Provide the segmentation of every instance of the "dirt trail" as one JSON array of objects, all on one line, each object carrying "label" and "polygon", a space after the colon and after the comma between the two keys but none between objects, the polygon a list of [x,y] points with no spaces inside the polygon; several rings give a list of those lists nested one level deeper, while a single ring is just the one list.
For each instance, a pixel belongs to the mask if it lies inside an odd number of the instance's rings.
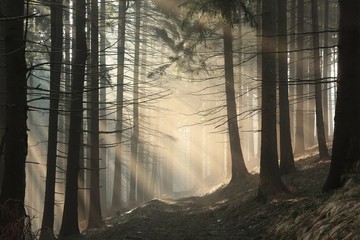
[{"label": "dirt trail", "polygon": [[107,228],[91,230],[83,236],[87,239],[101,239],[105,240],[116,239],[125,239],[159,240],[163,239],[184,240],[217,239],[221,240],[234,239],[274,239],[276,234],[275,225],[292,214],[296,217],[300,212],[310,210],[316,202],[320,205],[329,197],[319,192],[328,170],[329,161],[320,162],[313,152],[306,159],[295,161],[298,171],[283,178],[285,183],[295,189],[295,195],[278,196],[265,203],[256,202],[256,194],[258,182],[258,175],[251,175],[240,184],[235,186],[222,186],[212,193],[199,197],[192,197],[175,200],[169,200],[155,199],[129,212],[106,220]]}]

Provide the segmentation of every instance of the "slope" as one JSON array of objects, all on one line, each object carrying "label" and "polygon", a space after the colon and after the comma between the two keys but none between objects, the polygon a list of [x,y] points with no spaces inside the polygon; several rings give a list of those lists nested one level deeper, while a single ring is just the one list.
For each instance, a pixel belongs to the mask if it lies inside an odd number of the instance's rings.
[{"label": "slope", "polygon": [[360,187],[356,178],[351,178],[344,188],[332,194],[324,194],[320,192],[321,186],[325,179],[329,165],[329,161],[319,161],[318,156],[314,151],[296,161],[298,171],[283,178],[294,194],[277,196],[264,203],[256,201],[258,175],[252,175],[236,186],[222,186],[213,192],[200,197],[191,197],[175,200],[165,199],[155,199],[126,213],[107,219],[105,228],[99,229],[94,229],[84,233],[82,239],[102,239],[107,240],[114,239],[138,239],[149,240],[170,239],[174,240],[217,239],[221,240],[232,239],[319,239],[360,239],[359,225],[360,221]]}]

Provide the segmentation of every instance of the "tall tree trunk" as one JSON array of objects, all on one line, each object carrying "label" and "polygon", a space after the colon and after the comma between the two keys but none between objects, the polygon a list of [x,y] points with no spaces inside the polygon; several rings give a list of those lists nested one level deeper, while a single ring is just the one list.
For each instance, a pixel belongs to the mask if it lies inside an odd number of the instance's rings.
[{"label": "tall tree trunk", "polygon": [[335,116],[335,125],[331,164],[329,174],[323,188],[326,191],[338,188],[342,186],[344,182],[343,175],[347,173],[359,162],[360,150],[359,146],[360,144],[360,93],[360,72],[356,63],[360,61],[360,44],[359,40],[360,32],[360,1],[354,1],[340,0],[339,44],[338,45],[338,75],[337,98]]},{"label": "tall tree trunk", "polygon": [[6,83],[6,50],[5,39],[6,23],[4,22],[0,22],[0,78],[0,196],[1,194],[1,188],[3,179],[4,171],[4,153],[3,155],[5,145],[6,121],[6,103],[7,97],[6,90],[7,92]]},{"label": "tall tree trunk", "polygon": [[291,134],[292,146],[294,146],[295,132],[295,106],[294,102],[295,92],[295,86],[294,82],[296,78],[296,59],[295,48],[296,44],[295,37],[296,30],[295,32],[296,26],[296,0],[290,0],[290,20],[289,35],[290,33],[289,40],[289,77],[290,81],[289,90],[289,98],[290,126]]},{"label": "tall tree trunk", "polygon": [[287,1],[279,1],[278,4],[278,52],[279,50],[278,59],[279,88],[280,123],[280,169],[283,174],[289,173],[295,170],[294,159],[292,149],[291,139],[290,124],[289,111],[288,88],[288,65],[287,42],[287,15],[286,17],[287,9]]},{"label": "tall tree trunk", "polygon": [[[305,149],[315,146],[315,136],[316,138],[315,129],[315,110],[316,106],[315,101],[315,84],[304,84],[303,113],[304,111],[304,143]],[[312,36],[307,37],[309,38],[304,38],[304,79],[300,79],[309,82],[311,81],[314,74],[313,63],[313,51],[307,50],[312,48]],[[304,19],[311,19],[311,5],[305,3],[304,15]],[[311,32],[313,27],[306,23],[305,27],[304,32]]]},{"label": "tall tree trunk", "polygon": [[[1,11],[7,18],[15,18],[6,22],[5,37],[6,58],[5,62],[6,70],[6,91],[7,95],[6,104],[6,123],[5,134],[1,140],[4,145],[4,172],[0,203],[15,215],[9,216],[3,212],[0,216],[0,229],[7,225],[15,228],[15,238],[19,239],[23,238],[23,228],[25,213],[24,205],[25,191],[25,183],[26,179],[25,172],[25,162],[27,154],[27,109],[28,111],[27,100],[26,65],[25,56],[24,24],[22,19],[18,19],[19,16],[24,16],[24,1],[18,0],[6,0],[2,2],[2,7]],[[2,232],[0,231],[0,239],[7,236],[1,237]]]},{"label": "tall tree trunk", "polygon": [[260,178],[260,181],[258,191],[258,197],[265,200],[268,196],[285,191],[285,187],[280,177],[280,173],[278,165],[277,140],[276,125],[276,42],[276,38],[274,37],[276,33],[276,22],[275,17],[276,1],[263,0],[262,3],[262,82],[262,117],[261,140]]},{"label": "tall tree trunk", "polygon": [[323,88],[323,105],[324,121],[324,125],[326,141],[328,141],[329,137],[329,95],[329,90],[330,84],[328,83],[330,75],[330,58],[331,60],[330,54],[331,54],[329,46],[329,40],[330,34],[328,33],[329,27],[329,0],[325,0],[324,3],[325,3],[324,10],[324,32],[323,36],[324,40],[323,42],[324,46],[323,55],[323,68],[322,66],[323,74],[323,78],[326,82],[321,85],[325,86]]},{"label": "tall tree trunk", "polygon": [[323,107],[322,102],[321,74],[320,58],[321,58],[319,49],[320,47],[318,31],[319,31],[318,22],[318,7],[317,0],[312,0],[311,4],[312,14],[312,30],[314,33],[313,37],[314,57],[314,67],[315,87],[316,121],[317,136],[318,142],[320,159],[328,158],[329,156],[328,149],[326,143],[326,139],[324,125],[322,107]]},{"label": "tall tree trunk", "polygon": [[297,80],[296,91],[296,114],[295,137],[295,146],[294,153],[300,154],[305,151],[304,134],[304,101],[303,103],[304,95],[304,87],[302,81],[304,74],[304,38],[303,34],[304,30],[304,0],[299,0],[297,5],[298,9],[297,14],[297,34],[298,34],[296,42],[297,47],[296,66],[296,76]]},{"label": "tall tree trunk", "polygon": [[[70,111],[70,106],[71,98],[70,94],[71,90],[71,66],[72,56],[71,51],[74,41],[74,39],[70,37],[72,32],[74,32],[74,28],[70,23],[70,19],[72,18],[72,14],[69,10],[72,6],[69,0],[64,0],[63,5],[64,10],[63,13],[64,44],[63,51],[65,56],[64,57],[63,74],[64,72],[64,86],[65,92],[63,102],[64,100],[63,110],[64,108],[63,119],[63,127],[64,131],[59,131],[58,134],[62,134],[62,144],[60,149],[63,153],[63,157],[61,161],[57,161],[58,166],[62,171],[57,170],[57,174],[61,180],[57,182],[56,186],[55,191],[62,194],[55,194],[55,201],[63,203],[64,201],[65,186],[66,176],[66,171],[64,171],[66,168],[66,160],[68,152],[67,151],[69,135]],[[55,216],[61,216],[63,211],[63,205],[62,203],[60,208],[55,208]],[[59,229],[62,218],[55,218],[55,228]],[[60,144],[58,141],[58,145]]]},{"label": "tall tree trunk", "polygon": [[[242,23],[241,20],[238,26],[236,34],[238,37],[238,41],[235,41],[237,46],[240,50],[236,55],[238,62],[239,66],[237,67],[238,75],[238,96],[237,113],[240,113],[246,105],[247,104],[243,102],[246,101],[246,91],[247,91],[245,82],[242,78],[242,63],[243,59],[242,52],[242,47],[243,43],[242,38]],[[243,157],[245,156],[244,160],[245,159],[249,160],[250,158],[249,159],[248,145],[252,144],[242,138],[243,141],[240,140],[240,144],[242,147]],[[237,117],[238,125],[239,126],[241,126],[241,122],[243,119]],[[243,123],[244,125],[248,121],[244,119]],[[241,19],[241,12],[239,18]],[[233,30],[231,34],[233,35]],[[235,94],[236,96],[236,92],[235,90]]]},{"label": "tall tree trunk", "polygon": [[122,189],[122,147],[123,116],[124,98],[124,72],[125,50],[125,44],[126,10],[126,2],[128,2],[124,0],[119,1],[118,20],[118,33],[117,54],[117,101],[116,134],[116,140],[117,144],[115,148],[115,156],[114,179],[112,205],[111,207],[112,211],[119,211],[122,207],[121,195]]},{"label": "tall tree trunk", "polygon": [[62,1],[58,0],[51,2],[51,43],[50,66],[50,105],[49,118],[48,139],[48,143],[46,175],[46,184],[43,216],[41,230],[40,239],[51,239],[55,238],[53,230],[54,226],[54,215],[55,193],[56,170],[57,154],[58,126],[60,91],[60,82],[62,66],[63,22],[63,8]]},{"label": "tall tree trunk", "polygon": [[82,123],[83,111],[83,98],[84,84],[85,66],[87,54],[85,27],[85,19],[86,7],[85,0],[76,0],[75,5],[75,16],[74,23],[76,28],[75,43],[73,50],[74,56],[72,71],[71,96],[71,106],[69,134],[69,140],[67,164],[65,197],[63,217],[60,232],[60,237],[66,237],[72,235],[79,235],[78,216],[78,184],[79,164],[79,160],[81,144]]},{"label": "tall tree trunk", "polygon": [[231,155],[232,171],[231,183],[236,182],[245,177],[248,173],[245,165],[240,143],[239,129],[237,121],[236,104],[234,84],[233,52],[232,43],[233,39],[232,34],[232,30],[230,24],[226,23],[223,27],[224,47],[225,78],[226,103],[227,109],[227,115],[228,131],[230,142]]},{"label": "tall tree trunk", "polygon": [[100,202],[100,185],[99,150],[99,33],[98,26],[99,28],[98,19],[98,0],[91,0],[91,11],[90,15],[91,25],[91,66],[90,71],[91,75],[90,80],[91,80],[90,87],[90,119],[91,117],[90,126],[90,138],[91,144],[89,165],[90,173],[90,190],[89,209],[88,228],[99,227],[102,223],[102,218]]},{"label": "tall tree trunk", "polygon": [[[99,112],[100,124],[100,132],[106,132],[107,129],[107,121],[106,116],[107,112],[106,107],[107,107],[106,100],[107,73],[106,64],[106,23],[105,19],[106,11],[106,7],[105,0],[100,0],[100,19],[99,23],[100,37],[100,71],[99,75],[100,79],[100,108]],[[100,148],[100,170],[100,195],[101,199],[100,200],[102,212],[105,217],[109,214],[107,203],[108,201],[107,198],[107,179],[109,170],[107,166],[108,165],[107,154],[107,137],[106,133],[102,137]]]},{"label": "tall tree trunk", "polygon": [[[146,201],[148,197],[147,195],[148,183],[148,176],[147,165],[149,160],[146,155],[146,152],[148,145],[146,141],[147,133],[144,131],[142,131],[140,146],[139,156],[140,162],[140,185],[137,189],[139,198],[139,203]],[[146,76],[147,68],[147,39],[144,33],[142,36],[142,44],[141,51],[142,49],[141,58],[141,71],[140,76]],[[143,29],[147,29],[148,21],[147,15],[142,17],[142,23]],[[142,102],[139,106],[144,115],[148,115],[148,110]],[[143,0],[144,3],[143,10],[146,14],[149,10],[148,5],[148,0]],[[140,100],[145,97],[144,90],[139,93]],[[146,84],[146,81],[142,81],[142,83],[140,86]],[[144,89],[146,89],[145,87],[144,85]],[[142,123],[145,124],[147,123]]]},{"label": "tall tree trunk", "polygon": [[[257,70],[257,80],[259,83],[257,89],[257,97],[258,101],[257,102],[259,110],[258,112],[257,123],[257,129],[260,133],[261,125],[261,111],[260,111],[262,99],[261,92],[261,84],[260,84],[262,76],[262,54],[260,54],[262,50],[261,43],[261,36],[262,32],[261,23],[261,8],[262,0],[257,0],[256,9],[257,17],[256,19],[258,24],[256,28],[256,36],[257,34],[256,40],[257,48],[256,50],[258,54],[256,59],[257,61],[256,66]],[[261,139],[260,134],[258,134],[256,147],[257,145],[257,151],[258,159],[260,159],[261,145]]]},{"label": "tall tree trunk", "polygon": [[139,184],[137,175],[138,155],[139,131],[139,75],[140,53],[140,0],[135,1],[135,36],[134,67],[133,90],[133,130],[131,140],[131,148],[130,171],[130,188],[129,203],[130,207],[134,206],[136,202],[136,188],[140,186],[137,185]]}]

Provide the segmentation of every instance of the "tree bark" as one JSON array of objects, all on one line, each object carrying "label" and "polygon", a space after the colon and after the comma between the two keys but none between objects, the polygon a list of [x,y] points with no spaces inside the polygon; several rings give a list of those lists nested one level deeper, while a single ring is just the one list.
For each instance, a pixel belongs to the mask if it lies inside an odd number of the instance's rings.
[{"label": "tree bark", "polygon": [[6,47],[5,43],[6,23],[1,21],[0,26],[0,81],[0,196],[1,194],[1,188],[3,179],[4,171],[4,153],[3,155],[5,145],[6,113],[6,103],[7,97],[6,90],[7,92],[6,85],[6,65]]},{"label": "tree bark", "polygon": [[258,191],[258,199],[265,199],[269,196],[277,194],[285,191],[285,187],[281,179],[278,164],[277,139],[276,124],[276,41],[276,23],[275,19],[276,1],[263,0],[262,3],[262,82],[262,117],[261,140],[260,178],[260,181]]},{"label": "tree bark", "polygon": [[138,158],[139,129],[139,76],[140,54],[140,0],[135,1],[135,35],[134,67],[133,90],[133,130],[131,138],[131,148],[130,171],[130,186],[129,203],[130,207],[134,207],[136,203],[136,188],[139,187],[139,183],[137,174]]},{"label": "tree bark", "polygon": [[235,92],[234,79],[233,56],[232,41],[233,41],[231,25],[227,23],[223,26],[224,46],[224,53],[225,75],[225,85],[226,99],[227,115],[228,131],[230,142],[231,159],[232,167],[232,174],[231,178],[230,183],[236,182],[244,178],[248,173],[245,164],[242,152],[240,141],[239,130],[237,120],[236,105]]},{"label": "tree bark", "polygon": [[[24,223],[25,212],[24,205],[26,179],[25,170],[25,164],[27,153],[27,145],[28,141],[27,134],[27,92],[25,50],[26,43],[24,37],[24,25],[23,20],[10,20],[6,22],[5,31],[5,44],[6,58],[5,62],[6,72],[6,90],[7,94],[6,103],[6,122],[5,135],[0,139],[4,148],[4,172],[0,202],[5,210],[7,209],[14,214],[9,215],[4,212],[0,214],[0,229],[7,225],[7,227],[14,227],[14,237],[22,240],[24,232],[22,230]],[[16,18],[24,15],[24,1],[18,0],[7,0],[2,2],[1,12],[7,17],[12,18]],[[4,233],[0,230],[0,238],[5,237],[1,235]]]},{"label": "tree bark", "polygon": [[360,44],[359,40],[360,32],[360,15],[358,14],[360,10],[360,2],[354,1],[340,0],[339,44],[338,45],[338,74],[337,97],[335,115],[335,121],[334,136],[331,163],[329,174],[323,188],[324,192],[341,187],[344,182],[343,176],[351,171],[355,164],[359,162],[360,150],[360,103],[360,72],[356,63],[360,61]]},{"label": "tree bark", "polygon": [[103,223],[100,202],[100,170],[99,163],[100,159],[99,144],[99,31],[98,16],[99,18],[98,9],[98,0],[91,0],[91,11],[90,15],[91,31],[91,66],[90,73],[91,71],[90,84],[90,115],[91,119],[90,124],[90,139],[91,143],[90,156],[90,188],[89,209],[88,228],[93,228],[101,226]]},{"label": "tree bark", "polygon": [[290,82],[289,89],[289,97],[290,126],[291,134],[292,146],[294,146],[296,136],[295,133],[295,128],[296,124],[295,119],[296,119],[294,99],[295,95],[296,87],[294,83],[294,82],[296,78],[296,55],[295,51],[296,41],[295,35],[296,31],[296,0],[290,0],[290,18],[289,35],[290,33],[289,40],[289,78]]},{"label": "tree bark", "polygon": [[320,47],[318,31],[319,31],[318,22],[318,7],[317,0],[312,0],[311,4],[312,12],[312,31],[314,32],[313,39],[314,55],[314,59],[313,66],[314,64],[315,90],[315,94],[316,116],[316,126],[318,143],[320,159],[324,159],[329,157],[328,149],[326,143],[325,129],[324,127],[322,97],[321,79],[320,60],[321,58],[319,50]]},{"label": "tree bark", "polygon": [[63,33],[63,6],[61,0],[58,0],[51,2],[51,42],[50,65],[50,105],[49,116],[48,139],[47,161],[46,174],[46,184],[43,216],[41,229],[40,240],[45,239],[53,239],[55,238],[53,230],[54,226],[54,216],[55,194],[56,168],[57,157],[58,127],[60,91],[60,84],[62,65],[62,55]]},{"label": "tree bark", "polygon": [[297,14],[297,33],[298,35],[296,41],[297,48],[296,61],[296,76],[297,80],[296,91],[296,113],[295,136],[295,146],[294,153],[300,154],[305,151],[304,134],[304,101],[303,103],[304,95],[304,87],[302,81],[304,74],[304,38],[303,34],[304,30],[304,0],[299,0],[297,5],[298,9]]},{"label": "tree bark", "polygon": [[[106,89],[108,81],[107,77],[106,54],[106,21],[105,17],[106,13],[106,4],[105,0],[100,0],[100,18],[99,22],[100,38],[100,71],[99,75],[100,79],[100,108],[99,112],[100,124],[100,131],[107,132],[107,111],[106,107],[107,107],[106,101],[107,97],[106,95],[107,93]],[[100,169],[101,167],[100,176],[100,200],[102,212],[105,217],[109,215],[108,207],[107,205],[108,201],[107,196],[108,191],[107,190],[108,167],[107,142],[107,134],[103,134],[100,138],[101,138],[100,153]]]},{"label": "tree bark", "polygon": [[[262,73],[262,58],[261,49],[262,51],[261,42],[261,36],[262,32],[261,23],[261,10],[262,0],[257,0],[256,7],[256,11],[257,15],[256,20],[258,24],[256,27],[256,35],[257,35],[256,39],[257,49],[256,48],[257,56],[256,61],[257,75],[257,79],[258,83],[261,83]],[[257,145],[257,151],[258,159],[260,159],[261,145],[260,128],[261,130],[261,104],[262,100],[261,91],[261,84],[258,84],[257,91],[257,100],[258,98],[257,104],[259,109],[257,119],[257,129],[259,132],[257,138],[257,142],[256,147]]]},{"label": "tree bark", "polygon": [[323,83],[323,105],[324,121],[324,125],[326,141],[328,141],[329,137],[329,90],[330,84],[326,82],[329,81],[330,73],[330,61],[331,57],[330,56],[331,54],[329,46],[329,40],[330,34],[327,32],[329,28],[329,1],[325,0],[324,3],[325,4],[324,9],[324,32],[323,37],[324,41],[323,42],[324,46],[323,55],[323,73],[322,75],[325,80],[325,83]]},{"label": "tree bark", "polygon": [[291,140],[289,109],[288,88],[288,70],[287,37],[287,15],[286,17],[287,9],[287,5],[286,1],[278,1],[278,52],[279,50],[278,59],[279,89],[280,122],[280,170],[282,174],[286,174],[295,171],[294,159],[293,154]]},{"label": "tree bark", "polygon": [[72,235],[79,235],[78,216],[78,184],[79,164],[79,160],[81,144],[82,123],[83,113],[83,100],[84,82],[85,66],[87,54],[85,27],[85,19],[86,7],[85,0],[75,0],[75,7],[74,24],[76,28],[75,35],[75,44],[73,49],[74,57],[72,71],[71,96],[69,137],[68,156],[67,162],[66,183],[64,208],[62,222],[60,232],[60,237],[66,237]]},{"label": "tree bark", "polygon": [[117,144],[115,148],[115,157],[114,180],[113,195],[112,200],[112,204],[111,209],[114,211],[119,211],[122,207],[121,195],[122,189],[122,158],[121,160],[122,152],[122,146],[123,118],[124,96],[124,72],[125,50],[125,43],[126,3],[128,1],[122,0],[119,1],[118,30],[118,34],[117,57],[117,98],[116,137],[115,135]]}]

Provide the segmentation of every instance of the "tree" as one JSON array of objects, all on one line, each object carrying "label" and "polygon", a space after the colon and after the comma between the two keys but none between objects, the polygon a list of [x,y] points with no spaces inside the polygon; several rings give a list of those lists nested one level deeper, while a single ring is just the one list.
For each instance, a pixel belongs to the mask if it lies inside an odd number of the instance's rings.
[{"label": "tree", "polygon": [[56,168],[57,152],[58,125],[60,92],[60,82],[62,66],[63,22],[63,8],[62,1],[59,0],[51,2],[51,42],[50,65],[50,104],[49,117],[48,140],[47,162],[46,173],[46,183],[43,218],[41,229],[40,239],[51,239],[55,238],[53,230],[54,226],[54,215],[55,193]]},{"label": "tree", "polygon": [[320,59],[321,61],[320,50],[319,35],[316,33],[319,31],[318,14],[318,7],[317,0],[312,0],[311,4],[312,14],[312,29],[314,33],[313,38],[314,55],[314,59],[313,66],[314,64],[315,89],[315,93],[316,115],[316,123],[317,135],[319,150],[320,159],[329,158],[328,149],[326,143],[326,138],[324,125],[323,114],[322,94],[321,79],[321,72]]},{"label": "tree", "polygon": [[[139,160],[140,158],[139,167],[139,174],[141,177],[140,183],[137,188],[138,203],[145,202],[148,198],[148,183],[147,185],[148,178],[147,164],[150,160],[144,160],[147,159],[146,152],[146,148],[148,147],[148,143],[146,137],[146,132],[142,130],[140,138],[141,139],[139,147]],[[141,67],[140,76],[146,76],[147,68],[146,69],[147,55],[147,38],[143,32],[142,37],[141,58],[140,63],[141,61]],[[144,105],[146,104],[141,104],[140,109],[141,115],[148,115],[149,113],[148,109]],[[148,15],[144,15],[142,22],[142,29],[146,29],[148,26]],[[143,12],[147,14],[149,10],[148,0],[144,0]],[[146,98],[145,89],[139,93],[139,98],[142,99]],[[143,82],[140,86],[145,85],[145,78]],[[142,121],[144,126],[147,121]]]},{"label": "tree", "polygon": [[[295,87],[296,87],[294,83],[296,76],[296,54],[295,50],[296,44],[296,34],[295,36],[296,30],[296,0],[290,0],[290,12],[289,10],[290,15],[290,19],[288,29],[289,27],[289,35],[290,33],[289,40],[289,76],[288,76],[290,80],[289,89],[289,101],[294,99],[295,93]],[[295,132],[295,104],[291,104],[289,109],[290,113],[291,138],[292,142],[292,146],[294,146],[294,141],[296,137]]]},{"label": "tree", "polygon": [[303,36],[304,30],[304,0],[298,0],[297,9],[297,33],[298,35],[296,41],[297,52],[296,57],[296,76],[297,80],[296,91],[296,107],[295,142],[295,146],[294,153],[303,153],[305,149],[304,136],[304,104],[303,99],[304,91],[304,87],[301,81],[304,75],[304,34]]},{"label": "tree", "polygon": [[339,30],[338,57],[337,101],[336,102],[334,135],[331,162],[329,173],[323,188],[324,192],[341,187],[344,183],[344,176],[352,171],[359,161],[360,151],[359,147],[360,143],[360,97],[359,93],[360,89],[360,72],[356,63],[360,62],[360,42],[357,40],[360,33],[360,16],[358,13],[360,10],[360,2],[356,1],[339,0],[340,11]]},{"label": "tree", "polygon": [[224,53],[225,75],[225,83],[226,99],[227,115],[228,131],[230,142],[232,170],[231,183],[236,182],[241,179],[248,174],[245,164],[241,148],[240,141],[239,130],[237,120],[234,80],[233,52],[232,46],[233,42],[232,31],[230,23],[226,23],[223,27],[224,43]]},{"label": "tree", "polygon": [[[256,49],[256,53],[260,53],[262,49],[261,42],[262,41],[261,36],[262,32],[261,23],[261,11],[262,5],[261,7],[262,0],[257,0],[256,3],[256,13],[257,15],[256,20],[257,24],[256,29],[256,36],[257,34],[256,41],[256,45],[257,43]],[[257,54],[256,61],[256,79],[260,82],[262,78],[262,56],[261,54]],[[257,99],[258,97],[257,105],[260,110],[261,107],[262,98],[261,95],[261,87],[257,86]],[[260,158],[261,148],[261,138],[262,137],[258,136],[257,147],[258,159]],[[258,118],[257,125],[258,129],[261,129],[261,111],[258,111]]]},{"label": "tree", "polygon": [[125,38],[126,16],[126,5],[127,1],[123,0],[119,1],[118,18],[118,33],[117,54],[117,97],[117,102],[116,131],[116,138],[117,144],[115,148],[115,156],[114,179],[114,184],[113,191],[112,204],[111,209],[116,211],[122,208],[121,196],[122,186],[122,162],[121,158],[122,150],[122,143],[123,121],[124,95],[124,72],[125,50]]},{"label": "tree", "polygon": [[[6,61],[5,54],[5,34],[0,34],[0,66],[1,64],[0,71],[0,196],[1,194],[1,188],[3,179],[4,169],[4,155],[3,153],[5,141],[4,135],[5,137],[6,119],[6,101],[7,97],[6,90],[6,76],[5,59]],[[6,26],[6,22],[2,22],[1,24],[0,22],[0,33],[5,33]]]},{"label": "tree", "polygon": [[330,78],[330,54],[331,54],[329,46],[329,37],[330,35],[328,31],[329,27],[329,1],[325,0],[324,3],[325,4],[324,9],[324,26],[323,43],[324,47],[323,54],[323,69],[322,67],[323,73],[323,78],[325,79],[325,83],[321,85],[325,86],[324,87],[323,90],[323,102],[324,122],[324,126],[326,139],[328,142],[329,136],[329,90],[330,84],[326,82],[329,76]]},{"label": "tree", "polygon": [[[5,61],[6,71],[6,90],[7,94],[6,105],[6,124],[5,135],[1,137],[1,144],[4,148],[2,153],[4,154],[4,173],[0,201],[1,206],[2,204],[0,219],[0,238],[23,239],[23,234],[24,220],[26,215],[24,207],[25,189],[25,164],[27,153],[27,112],[28,108],[27,103],[27,92],[25,51],[24,26],[23,18],[24,14],[24,1],[18,0],[7,0],[2,2],[1,11],[1,17],[5,17],[9,18],[6,23],[5,32],[5,53],[6,57]],[[13,230],[14,232],[4,236],[6,228]]]},{"label": "tree", "polygon": [[76,13],[74,18],[75,32],[75,43],[73,51],[74,54],[72,71],[71,94],[71,107],[69,133],[69,139],[67,165],[66,178],[66,183],[64,209],[60,233],[60,237],[65,237],[79,234],[78,217],[78,182],[80,149],[82,128],[83,106],[84,77],[85,73],[85,66],[87,54],[85,27],[85,19],[86,7],[85,0],[76,0],[74,5]]},{"label": "tree", "polygon": [[140,48],[140,0],[136,0],[135,3],[135,35],[134,66],[133,89],[133,129],[131,139],[131,147],[130,170],[130,186],[129,203],[130,207],[133,207],[136,201],[136,188],[140,186],[137,185],[139,184],[137,175],[138,157],[139,130],[139,82]]},{"label": "tree", "polygon": [[232,174],[230,183],[236,182],[248,174],[245,164],[240,142],[239,129],[237,121],[236,103],[234,79],[233,49],[233,42],[232,25],[235,18],[240,16],[239,10],[245,7],[242,1],[227,1],[225,4],[221,1],[213,1],[210,3],[207,1],[195,1],[187,6],[192,10],[188,13],[193,14],[196,12],[206,12],[214,15],[218,14],[222,16],[226,22],[222,27],[223,32],[224,50],[225,83],[225,88],[227,117],[228,131],[230,141],[231,163]]},{"label": "tree", "polygon": [[279,193],[285,192],[286,188],[281,179],[278,164],[276,121],[276,37],[276,21],[275,19],[276,1],[263,0],[262,3],[262,111],[261,146],[260,171],[260,181],[258,191],[258,197],[261,199],[265,199],[269,196]]},{"label": "tree", "polygon": [[[106,0],[100,0],[100,18],[99,22],[100,42],[99,41],[100,49],[100,108],[99,112],[100,116],[100,131],[106,132],[107,128],[107,115],[106,90],[108,74],[107,75],[106,54],[106,16]],[[109,169],[107,167],[108,160],[107,149],[107,134],[104,134],[100,148],[100,160],[101,166],[99,167],[103,170],[100,171],[100,186],[101,184],[100,194],[101,200],[100,198],[101,207],[102,211],[105,216],[109,213],[107,206],[107,178]]]},{"label": "tree", "polygon": [[91,58],[90,95],[90,134],[91,147],[90,152],[90,190],[89,209],[88,228],[99,227],[102,223],[102,216],[100,202],[100,185],[99,148],[99,31],[98,16],[99,18],[98,9],[98,0],[91,0],[91,10],[90,14],[91,32]]},{"label": "tree", "polygon": [[280,171],[284,174],[289,173],[295,170],[294,160],[291,141],[290,120],[288,92],[288,65],[287,42],[287,19],[286,15],[287,11],[287,1],[278,1],[278,40],[277,44],[279,53],[278,54],[278,63],[279,85],[279,95],[280,117]]}]

